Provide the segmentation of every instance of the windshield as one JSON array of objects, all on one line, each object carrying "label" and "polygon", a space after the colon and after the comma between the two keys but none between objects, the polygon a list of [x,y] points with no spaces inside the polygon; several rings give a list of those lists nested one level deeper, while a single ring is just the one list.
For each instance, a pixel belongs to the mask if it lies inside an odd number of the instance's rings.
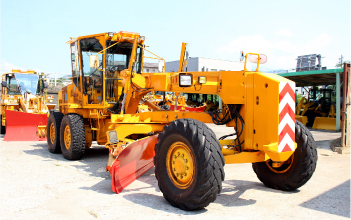
[{"label": "windshield", "polygon": [[[132,43],[122,42],[116,44],[116,41],[108,41],[110,40],[106,41],[106,47],[112,46],[107,50],[106,63],[106,69],[108,73],[115,72],[116,70],[121,71],[127,68],[128,68],[130,56],[131,56],[133,45]],[[137,73],[141,73],[142,51],[143,50],[139,47],[138,46],[136,53],[136,58],[134,64],[133,70]]]},{"label": "windshield", "polygon": [[28,92],[26,93],[31,93],[35,95],[37,94],[37,90],[38,86],[39,75],[29,74],[15,74],[16,79],[18,84],[20,87],[20,91],[23,93]]}]

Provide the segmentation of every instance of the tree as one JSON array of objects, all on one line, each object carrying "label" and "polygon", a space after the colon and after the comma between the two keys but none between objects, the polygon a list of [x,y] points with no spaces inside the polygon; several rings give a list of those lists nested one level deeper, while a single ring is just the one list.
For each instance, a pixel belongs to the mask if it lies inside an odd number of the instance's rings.
[{"label": "tree", "polygon": [[299,103],[302,98],[302,96],[299,92],[297,95],[297,103]]},{"label": "tree", "polygon": [[334,66],[337,68],[343,68],[343,64],[347,63],[350,64],[350,60],[347,60],[341,63],[340,61]]}]

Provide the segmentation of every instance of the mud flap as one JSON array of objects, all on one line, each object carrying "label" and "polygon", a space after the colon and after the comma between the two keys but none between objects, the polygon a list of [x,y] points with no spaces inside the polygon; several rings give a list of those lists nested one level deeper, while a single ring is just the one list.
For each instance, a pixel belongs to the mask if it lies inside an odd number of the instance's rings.
[{"label": "mud flap", "polygon": [[146,172],[154,166],[153,159],[155,155],[154,148],[157,141],[157,134],[134,142],[126,147],[120,154],[116,160],[113,163],[109,169],[111,176],[112,188],[113,192],[119,193],[130,184],[135,180]]},{"label": "mud flap", "polygon": [[36,134],[38,125],[46,125],[48,118],[46,114],[37,114],[27,113],[15,111],[5,110],[6,122],[6,133],[3,140],[6,141],[46,141],[46,138],[39,138]]}]

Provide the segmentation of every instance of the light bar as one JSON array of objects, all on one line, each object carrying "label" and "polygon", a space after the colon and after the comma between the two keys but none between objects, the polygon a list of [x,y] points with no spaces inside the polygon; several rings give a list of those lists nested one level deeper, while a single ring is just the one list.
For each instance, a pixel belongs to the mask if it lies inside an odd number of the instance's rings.
[{"label": "light bar", "polygon": [[181,74],[180,72],[179,77],[179,86],[182,87],[190,87],[192,84],[192,75]]}]

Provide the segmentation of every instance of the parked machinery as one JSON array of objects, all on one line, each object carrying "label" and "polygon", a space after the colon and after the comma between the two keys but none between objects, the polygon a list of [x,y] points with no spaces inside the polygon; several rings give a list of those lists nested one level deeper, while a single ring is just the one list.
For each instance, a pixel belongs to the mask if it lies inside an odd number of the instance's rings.
[{"label": "parked machinery", "polygon": [[[54,112],[50,115],[47,125],[48,147],[50,152],[57,153],[61,152],[66,159],[74,160],[82,158],[86,147],[90,147],[92,140],[109,148],[109,158],[106,166],[111,175],[113,191],[118,193],[142,174],[155,165],[155,172],[159,187],[167,201],[174,206],[186,210],[194,210],[202,208],[214,201],[221,190],[224,177],[224,163],[252,163],[255,172],[260,180],[268,187],[283,190],[294,190],[305,184],[311,177],[315,169],[317,159],[316,144],[311,134],[305,126],[295,120],[295,83],[283,77],[259,72],[259,63],[263,61],[263,55],[250,53],[245,56],[245,68],[247,59],[257,63],[257,70],[206,72],[184,72],[185,48],[183,43],[179,72],[142,73],[143,61],[145,48],[144,39],[140,34],[131,32],[109,32],[70,39],[72,67],[72,83],[59,92],[59,112]],[[151,91],[173,92],[178,95],[182,93],[219,95],[225,104],[225,108],[208,113],[202,112],[167,110],[161,110],[138,112],[138,106],[144,96]],[[232,133],[218,139],[214,133],[205,123],[213,123],[234,128]]]},{"label": "parked machinery", "polygon": [[[333,90],[331,89],[311,89],[309,93],[309,97],[317,103],[317,105],[314,110],[313,114],[314,118],[312,127],[313,129],[332,130],[336,130],[336,122],[335,105],[333,105],[332,100],[332,96]],[[342,124],[341,119],[337,119],[340,120],[340,124]]]},{"label": "parked machinery", "polygon": [[313,128],[314,129],[335,130],[336,128],[335,107],[332,102],[332,95],[333,89],[321,89],[313,88],[308,90],[308,98],[302,97],[302,98],[296,107],[296,119],[300,121],[304,124]]},{"label": "parked machinery", "polygon": [[37,137],[36,133],[38,125],[46,124],[50,109],[51,111],[56,105],[52,103],[53,97],[46,94],[45,91],[47,84],[43,75],[35,74],[35,71],[28,71],[12,70],[12,72],[3,74],[2,77],[1,98],[0,103],[0,118],[1,134],[5,133],[4,141],[20,141],[41,140],[45,140]]}]

